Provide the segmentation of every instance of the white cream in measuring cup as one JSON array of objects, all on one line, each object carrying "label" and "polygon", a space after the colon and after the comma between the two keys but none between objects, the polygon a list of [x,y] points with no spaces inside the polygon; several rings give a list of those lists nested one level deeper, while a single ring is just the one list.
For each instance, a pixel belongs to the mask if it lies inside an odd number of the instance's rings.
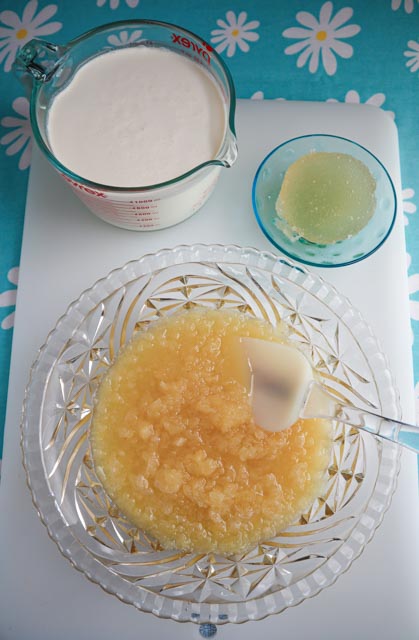
[{"label": "white cream in measuring cup", "polygon": [[75,173],[97,183],[120,187],[150,186],[173,179],[216,157],[224,138],[226,125],[226,109],[221,93],[213,80],[200,66],[183,56],[168,50],[154,47],[132,47],[103,54],[83,65],[66,88],[56,96],[50,108],[47,124],[47,132],[52,150],[60,162]]},{"label": "white cream in measuring cup", "polygon": [[[17,69],[36,78],[31,100],[43,107],[32,112],[32,122],[36,139],[48,158],[85,204],[99,217],[117,226],[138,230],[160,229],[181,222],[199,209],[212,192],[222,167],[228,167],[235,161],[237,153],[234,131],[234,88],[227,69],[211,47],[193,35],[175,26],[149,21],[126,22],[128,29],[143,28],[144,40],[124,49],[104,46],[116,25],[108,25],[85,35],[62,48],[35,40],[30,42],[18,58]],[[42,66],[46,51],[50,58],[58,48],[63,55],[45,70]],[[87,52],[94,50],[99,37],[100,43],[95,55]]]}]

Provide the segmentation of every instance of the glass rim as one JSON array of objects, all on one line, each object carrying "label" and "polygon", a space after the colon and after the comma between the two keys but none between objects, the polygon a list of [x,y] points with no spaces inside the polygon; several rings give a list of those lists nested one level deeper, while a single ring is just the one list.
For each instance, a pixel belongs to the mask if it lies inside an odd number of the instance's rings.
[{"label": "glass rim", "polygon": [[144,186],[119,187],[112,185],[99,183],[81,176],[69,169],[60,162],[45,143],[39,129],[36,114],[36,108],[39,93],[43,86],[43,82],[35,81],[30,98],[30,118],[34,137],[38,146],[57,171],[66,177],[87,187],[105,192],[110,191],[118,193],[146,192],[173,186],[193,176],[205,168],[213,166],[226,167],[231,166],[223,158],[222,150],[231,142],[235,142],[236,134],[234,121],[236,104],[236,94],[233,79],[227,66],[215,49],[195,33],[175,24],[152,20],[138,20],[134,19],[110,22],[90,30],[71,40],[66,44],[62,45],[67,51],[93,36],[111,29],[126,27],[155,26],[167,29],[176,29],[186,36],[190,36],[202,43],[206,48],[210,47],[210,52],[219,64],[226,80],[229,92],[229,106],[226,121],[226,128],[223,140],[217,153],[217,157],[213,159],[200,164],[179,176],[162,182]]}]

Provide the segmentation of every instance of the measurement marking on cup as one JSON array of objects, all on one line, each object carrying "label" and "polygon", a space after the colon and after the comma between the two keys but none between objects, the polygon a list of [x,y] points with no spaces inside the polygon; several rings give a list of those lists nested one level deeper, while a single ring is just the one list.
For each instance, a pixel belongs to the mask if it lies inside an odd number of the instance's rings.
[{"label": "measurement marking on cup", "polygon": [[113,201],[108,201],[109,204],[114,206],[116,207],[120,207],[124,208],[128,210],[143,210],[158,209],[160,205],[156,204],[139,205],[135,205],[128,203],[124,203]]},{"label": "measurement marking on cup", "polygon": [[154,210],[139,210],[128,208],[122,208],[114,207],[115,210],[128,213],[133,213],[141,215],[151,215],[157,213],[158,210],[152,209]]},{"label": "measurement marking on cup", "polygon": [[154,215],[158,214],[158,210],[157,209],[149,210],[138,210],[129,208],[113,207],[112,207],[107,209],[108,210],[112,211],[112,210],[120,212],[129,214],[130,213],[141,216],[142,215],[146,216],[149,215]]},{"label": "measurement marking on cup", "polygon": [[138,211],[151,212],[155,211],[159,209],[159,207],[155,206],[148,206],[144,207],[120,207],[128,211]]},{"label": "measurement marking on cup", "polygon": [[131,211],[141,210],[145,210],[150,211],[150,210],[159,209],[158,205],[141,207],[137,206],[133,206],[128,204],[118,203],[107,203],[103,205],[105,206],[123,209]]}]

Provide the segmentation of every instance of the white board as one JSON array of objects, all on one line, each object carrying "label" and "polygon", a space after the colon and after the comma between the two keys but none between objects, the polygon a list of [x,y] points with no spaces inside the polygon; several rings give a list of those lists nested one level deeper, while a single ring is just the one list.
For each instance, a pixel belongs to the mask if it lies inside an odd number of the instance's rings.
[{"label": "white board", "polygon": [[[38,153],[34,153],[28,193],[12,357],[0,499],[0,638],[7,640],[102,640],[150,638],[175,640],[199,637],[196,625],[156,619],[152,614],[143,614],[92,584],[63,558],[38,519],[26,486],[19,445],[19,426],[22,400],[30,366],[47,334],[72,300],[112,269],[151,251],[181,243],[206,242],[236,243],[274,251],[257,226],[251,207],[251,182],[261,160],[274,147],[290,137],[311,133],[327,133],[345,136],[368,147],[387,167],[400,194],[400,183],[397,130],[386,113],[364,105],[239,101],[236,118],[240,157],[232,169],[224,170],[215,192],[203,209],[189,220],[173,228],[150,233],[139,233],[113,228],[90,214]],[[258,634],[266,640],[281,638],[323,640],[366,638],[417,640],[419,627],[419,503],[417,493],[416,455],[405,451],[397,490],[385,520],[362,555],[332,587],[295,608],[257,623],[222,626],[217,638],[251,640]],[[357,306],[376,333],[387,355],[400,390],[404,419],[413,419],[413,383],[403,222],[400,210],[394,231],[383,247],[369,259],[347,268],[318,270]]]}]

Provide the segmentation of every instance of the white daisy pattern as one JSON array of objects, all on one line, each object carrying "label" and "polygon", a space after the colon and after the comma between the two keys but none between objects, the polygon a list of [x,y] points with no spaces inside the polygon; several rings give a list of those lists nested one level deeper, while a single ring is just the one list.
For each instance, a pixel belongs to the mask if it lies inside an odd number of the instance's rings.
[{"label": "white daisy pattern", "polygon": [[[15,307],[16,302],[17,288],[6,290],[0,293],[0,307]],[[14,310],[4,318],[1,323],[1,328],[5,330],[12,328],[14,324]],[[10,283],[17,286],[18,282],[19,268],[15,267],[10,269],[7,275],[7,278]]]},{"label": "white daisy pattern", "polygon": [[[264,96],[264,92],[262,91],[256,91],[256,92],[252,94],[251,99],[256,100],[261,100],[265,99]],[[276,98],[274,98],[278,101],[284,101],[287,99],[280,97]]]},{"label": "white daisy pattern", "polygon": [[[386,99],[385,93],[375,93],[365,101],[365,105],[366,104],[380,108],[382,107]],[[351,89],[346,94],[344,99],[345,103],[361,104],[360,94],[355,90]],[[386,110],[386,113],[393,119],[396,117],[393,111]],[[338,102],[338,100],[334,99],[328,99],[327,102]]]},{"label": "white daisy pattern", "polygon": [[[140,0],[125,0],[126,5],[130,8],[136,8],[138,5]],[[113,10],[118,8],[120,4],[120,0],[109,0],[109,5],[111,10],[112,9]],[[98,7],[102,7],[107,4],[107,0],[97,0],[96,4],[97,4]]]},{"label": "white daisy pattern", "polygon": [[347,59],[353,56],[353,47],[342,40],[357,35],[361,29],[360,25],[352,24],[346,24],[353,16],[353,9],[348,7],[340,9],[333,18],[333,2],[327,2],[322,5],[318,19],[309,12],[301,11],[297,13],[296,20],[301,26],[289,28],[282,32],[283,37],[297,40],[299,41],[285,48],[285,55],[292,55],[299,54],[297,60],[297,68],[303,68],[308,61],[309,72],[315,74],[318,70],[320,61],[329,77],[337,72],[337,56]]},{"label": "white daisy pattern", "polygon": [[403,4],[404,11],[409,14],[413,12],[414,8],[414,0],[392,0],[391,3],[391,7],[394,11],[398,10]]},{"label": "white daisy pattern", "polygon": [[11,156],[20,153],[18,165],[20,170],[24,170],[28,168],[31,162],[32,142],[32,132],[30,123],[29,108],[29,101],[24,97],[18,97],[12,102],[12,107],[18,117],[14,116],[7,116],[1,119],[0,123],[2,127],[10,130],[0,138],[0,144],[6,147],[6,155]]},{"label": "white daisy pattern", "polygon": [[[408,276],[408,287],[410,299],[410,318],[416,321],[419,321],[419,300],[413,299],[411,297],[419,292],[419,273],[415,273]],[[408,254],[406,254],[407,258],[407,265],[409,270],[411,263],[411,256]]]},{"label": "white daisy pattern", "polygon": [[142,30],[133,30],[130,34],[127,30],[123,30],[118,33],[110,35],[107,40],[109,44],[118,47],[128,46],[141,40]]},{"label": "white daisy pattern", "polygon": [[235,54],[237,46],[243,52],[248,52],[250,48],[248,42],[256,42],[259,38],[259,34],[255,31],[260,25],[260,21],[253,20],[246,23],[247,17],[247,13],[243,11],[239,13],[237,17],[233,11],[229,10],[226,14],[226,21],[218,18],[217,25],[221,28],[211,31],[211,42],[216,45],[215,48],[218,53],[221,53],[227,49],[227,56],[231,57]]},{"label": "white daisy pattern", "polygon": [[411,69],[409,70],[413,73],[419,70],[419,42],[413,40],[409,40],[407,44],[408,48],[404,53],[405,57],[409,58],[406,63],[406,66]]},{"label": "white daisy pattern", "polygon": [[0,12],[0,63],[4,63],[4,71],[9,72],[16,57],[17,52],[30,40],[35,37],[53,34],[61,29],[63,23],[56,21],[50,22],[50,19],[57,13],[57,5],[51,4],[45,7],[37,14],[38,4],[37,0],[31,0],[26,4],[21,17],[16,13],[10,10],[5,10]]},{"label": "white daisy pattern", "polygon": [[416,204],[410,200],[415,196],[415,191],[411,188],[407,188],[402,190],[402,203],[404,215],[404,222],[405,226],[409,224],[409,220],[407,214],[411,215],[416,213],[417,209]]}]

